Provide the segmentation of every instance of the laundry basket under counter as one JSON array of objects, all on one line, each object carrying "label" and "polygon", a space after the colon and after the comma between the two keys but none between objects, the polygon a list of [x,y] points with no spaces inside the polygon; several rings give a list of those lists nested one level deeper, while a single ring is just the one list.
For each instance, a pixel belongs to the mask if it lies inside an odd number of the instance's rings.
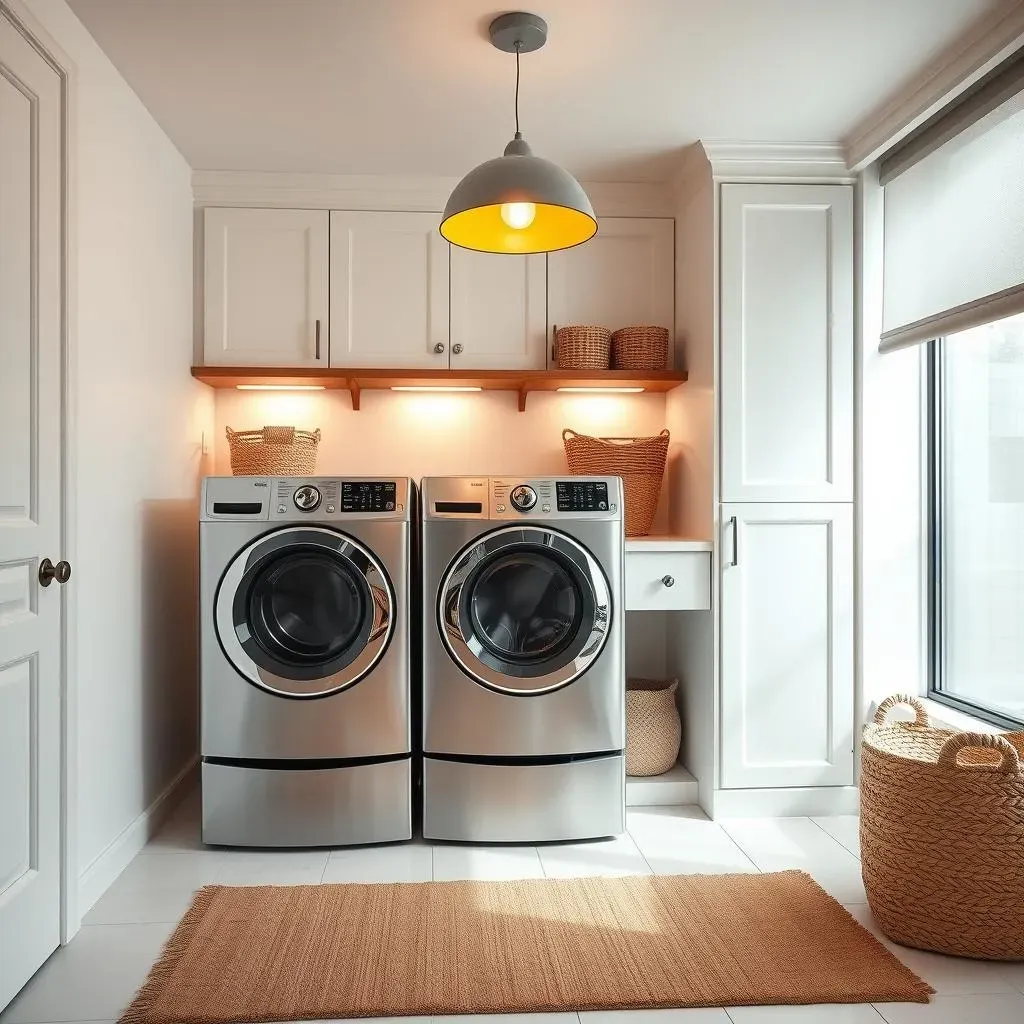
[{"label": "laundry basket under counter", "polygon": [[627,611],[708,610],[711,606],[712,546],[710,541],[671,537],[646,536],[626,539],[625,574],[625,606]]}]

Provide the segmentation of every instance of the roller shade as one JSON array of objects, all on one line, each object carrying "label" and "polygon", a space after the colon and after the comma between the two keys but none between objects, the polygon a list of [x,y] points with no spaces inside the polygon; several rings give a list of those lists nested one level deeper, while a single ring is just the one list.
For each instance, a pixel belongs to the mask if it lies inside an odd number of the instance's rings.
[{"label": "roller shade", "polygon": [[[882,351],[904,347],[944,334],[968,329],[1024,310],[1024,92],[1017,93],[893,176],[884,189],[884,275]],[[898,154],[883,161],[883,165],[900,165]],[[955,112],[963,124],[963,109]]]}]

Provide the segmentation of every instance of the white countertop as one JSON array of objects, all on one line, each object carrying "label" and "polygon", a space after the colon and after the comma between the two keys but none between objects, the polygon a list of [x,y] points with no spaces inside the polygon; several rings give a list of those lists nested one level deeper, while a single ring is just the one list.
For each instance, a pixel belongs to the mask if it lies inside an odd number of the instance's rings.
[{"label": "white countertop", "polygon": [[665,536],[652,535],[643,537],[626,538],[626,552],[657,552],[661,551],[684,552],[711,552],[713,548],[711,541],[670,535]]}]

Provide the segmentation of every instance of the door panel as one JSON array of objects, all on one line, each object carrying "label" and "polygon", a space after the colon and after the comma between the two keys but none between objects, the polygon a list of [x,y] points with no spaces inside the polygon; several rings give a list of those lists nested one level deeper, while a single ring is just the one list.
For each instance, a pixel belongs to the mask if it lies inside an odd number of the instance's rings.
[{"label": "door panel", "polygon": [[853,506],[805,504],[737,504],[722,506],[723,540],[721,649],[722,737],[722,784],[724,788],[853,785]]},{"label": "door panel", "polygon": [[852,186],[726,184],[722,186],[721,260],[722,500],[844,501],[853,498],[853,275]]},{"label": "door panel", "polygon": [[63,385],[61,365],[62,288],[61,283],[61,125],[62,87],[60,77],[7,17],[0,11],[0,438],[0,673],[0,1009],[4,1007],[58,945],[60,934],[60,739],[62,587],[55,584],[44,590],[36,580],[41,558],[61,559],[61,426]]},{"label": "door panel", "polygon": [[331,212],[330,217],[331,245],[331,366],[426,367],[445,369],[449,366],[449,247],[438,231],[439,216],[427,213],[371,212]]},{"label": "door panel", "polygon": [[546,365],[546,282],[545,259],[543,255],[517,256],[482,253],[451,246],[451,336],[453,369],[544,369]]},{"label": "door panel", "polygon": [[328,365],[328,215],[326,211],[208,208],[204,214],[205,280],[205,363],[237,366],[260,365],[295,367]]}]

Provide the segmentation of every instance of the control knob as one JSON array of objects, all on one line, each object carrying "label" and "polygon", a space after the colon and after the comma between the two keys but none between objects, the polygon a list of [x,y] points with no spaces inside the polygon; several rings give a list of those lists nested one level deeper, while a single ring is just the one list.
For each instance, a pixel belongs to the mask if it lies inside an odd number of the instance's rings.
[{"label": "control knob", "polygon": [[528,511],[536,505],[538,499],[536,491],[531,487],[522,483],[511,490],[510,497],[511,503],[518,511],[523,512]]},{"label": "control knob", "polygon": [[322,498],[321,492],[315,486],[309,485],[303,485],[296,489],[293,496],[293,500],[297,509],[304,512],[309,512],[313,511],[320,505]]}]

